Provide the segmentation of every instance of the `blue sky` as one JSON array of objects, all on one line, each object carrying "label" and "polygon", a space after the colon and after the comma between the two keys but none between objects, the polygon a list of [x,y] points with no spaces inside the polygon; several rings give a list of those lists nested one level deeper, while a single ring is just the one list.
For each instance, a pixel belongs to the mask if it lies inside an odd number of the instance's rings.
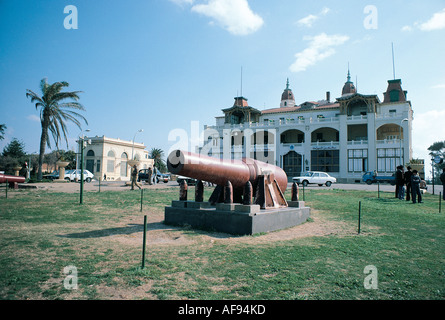
[{"label": "blue sky", "polygon": [[[145,129],[136,136],[136,141],[168,151],[175,142],[167,139],[173,129],[191,130],[191,123],[198,120],[200,128],[214,124],[214,117],[222,115],[221,109],[232,106],[234,97],[240,93],[240,70],[243,69],[242,93],[253,107],[261,109],[278,107],[288,77],[298,105],[305,101],[323,99],[327,90],[333,98],[340,97],[349,64],[353,82],[357,81],[358,92],[366,94],[378,94],[381,100],[389,79],[393,78],[391,43],[394,44],[396,78],[400,78],[414,109],[413,156],[428,159],[426,148],[434,142],[445,139],[445,62],[445,2],[441,0],[418,1],[412,0],[372,1],[220,0],[94,0],[0,0],[0,122],[7,125],[5,138],[0,144],[0,150],[15,137],[24,142],[27,152],[38,152],[40,136],[39,112],[25,95],[27,88],[38,92],[40,79],[47,77],[49,82],[66,81],[70,83],[69,90],[83,90],[80,101],[87,110],[84,114],[89,123],[90,134],[131,140],[138,129]],[[65,29],[64,20],[70,15],[63,10],[68,4],[77,7],[77,29]],[[69,146],[61,145],[62,149],[73,149],[80,131],[73,125],[69,125]]]}]

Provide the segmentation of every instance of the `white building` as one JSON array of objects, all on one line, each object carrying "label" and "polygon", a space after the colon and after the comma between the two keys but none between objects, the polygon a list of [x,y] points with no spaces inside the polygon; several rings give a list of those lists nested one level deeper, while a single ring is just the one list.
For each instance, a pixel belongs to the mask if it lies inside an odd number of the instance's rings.
[{"label": "white building", "polygon": [[153,167],[154,160],[149,158],[149,153],[143,143],[140,143],[118,139],[110,138],[104,136],[100,137],[97,136],[93,137],[84,137],[85,141],[90,141],[91,143],[86,145],[84,152],[85,165],[85,169],[93,173],[96,179],[101,178],[102,180],[106,176],[107,180],[129,181],[131,177],[131,169],[127,162],[129,159],[135,159],[140,161],[138,168],[138,170]]},{"label": "white building", "polygon": [[324,100],[316,101],[307,101],[297,106],[296,102],[288,81],[281,98],[280,107],[261,111],[248,105],[247,98],[236,96],[234,106],[222,110],[225,116],[216,117],[216,126],[205,126],[205,132],[207,149],[201,148],[204,152],[215,157],[233,158],[250,157],[276,164],[284,169],[290,179],[295,176],[310,170],[325,171],[337,178],[341,182],[352,182],[360,180],[365,171],[376,171],[380,173],[394,173],[397,165],[409,162],[412,158],[412,127],[413,113],[410,101],[406,98],[407,92],[402,90],[400,79],[389,80],[382,102],[376,94],[368,95],[357,93],[348,71],[348,78],[343,87],[341,96],[332,102],[328,91]]}]

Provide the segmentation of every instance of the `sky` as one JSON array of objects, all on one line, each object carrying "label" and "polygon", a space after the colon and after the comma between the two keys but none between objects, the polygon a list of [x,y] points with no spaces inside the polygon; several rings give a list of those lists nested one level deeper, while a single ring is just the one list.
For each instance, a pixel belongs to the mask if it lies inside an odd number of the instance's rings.
[{"label": "sky", "polygon": [[[88,123],[82,129],[89,129],[88,136],[104,136],[145,143],[147,149],[160,148],[167,152],[177,142],[174,133],[182,130],[191,140],[197,128],[215,124],[215,117],[223,114],[221,109],[233,106],[234,97],[241,94],[248,99],[249,105],[260,110],[279,107],[280,99],[288,78],[297,103],[324,99],[326,91],[331,91],[331,99],[339,97],[349,69],[360,94],[377,94],[381,102],[389,79],[400,78],[414,111],[413,132],[413,157],[430,160],[427,149],[433,142],[445,140],[445,62],[445,0],[344,1],[242,0],[0,0],[0,124],[7,125],[4,140],[0,140],[0,151],[15,137],[23,142],[27,153],[38,153],[41,130],[39,112],[26,96],[26,88],[38,92],[40,80],[47,77],[49,83],[67,81],[69,91],[82,91],[79,102],[85,106]],[[59,148],[74,150],[77,138],[82,132],[74,125],[68,125],[68,147],[64,142]]]}]

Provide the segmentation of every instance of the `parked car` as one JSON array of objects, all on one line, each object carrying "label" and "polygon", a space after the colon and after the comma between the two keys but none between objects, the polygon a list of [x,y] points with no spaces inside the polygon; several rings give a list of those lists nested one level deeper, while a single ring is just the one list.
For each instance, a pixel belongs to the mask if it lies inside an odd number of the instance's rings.
[{"label": "parked car", "polygon": [[[148,179],[148,169],[140,169],[138,173],[138,182],[143,181],[147,181]],[[165,174],[158,172],[157,173],[157,178],[156,182],[158,183],[161,181],[167,184],[170,179],[170,175],[169,174]]]},{"label": "parked car", "polygon": [[336,182],[336,178],[331,176],[325,172],[312,171],[308,171],[304,176],[293,177],[292,180],[298,184],[304,184],[302,185],[306,186],[309,184],[318,184],[320,187],[324,184],[329,187],[331,184]]},{"label": "parked car", "polygon": [[[81,179],[81,170],[79,169],[75,169],[77,170],[69,170],[65,172],[65,176],[64,179],[67,180],[71,181],[75,181],[75,179],[76,177],[78,181],[79,180]],[[94,176],[90,171],[86,170],[84,170],[84,181],[89,182],[87,183],[91,182],[94,177]]]},{"label": "parked car", "polygon": [[170,181],[170,176],[169,174],[159,173],[157,175],[157,182],[161,181],[165,183],[168,183],[169,179]]},{"label": "parked car", "polygon": [[46,179],[50,180],[54,180],[59,178],[59,171],[56,170],[54,171],[50,174],[43,175],[43,178]]},{"label": "parked car", "polygon": [[178,176],[176,180],[178,183],[179,184],[180,184],[185,180],[189,186],[192,185],[196,185],[197,180],[196,179],[183,176]]}]

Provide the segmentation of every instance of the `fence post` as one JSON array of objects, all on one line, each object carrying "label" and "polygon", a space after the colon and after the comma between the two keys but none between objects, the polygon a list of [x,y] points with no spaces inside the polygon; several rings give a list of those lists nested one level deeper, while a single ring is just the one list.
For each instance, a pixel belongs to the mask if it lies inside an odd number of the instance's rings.
[{"label": "fence post", "polygon": [[144,219],[144,223],[143,240],[142,258],[142,267],[140,268],[144,269],[145,265],[145,259],[146,245],[146,241],[147,223],[147,217],[145,214]]},{"label": "fence post", "polygon": [[360,226],[361,222],[361,201],[359,201],[359,205],[358,220],[358,234],[360,234],[361,224]]},{"label": "fence post", "polygon": [[140,209],[141,213],[143,209],[143,193],[144,189],[142,187],[141,189],[141,202]]},{"label": "fence post", "polygon": [[378,186],[378,198],[380,198],[380,182],[379,181],[377,182]]},{"label": "fence post", "polygon": [[439,196],[439,213],[441,213],[441,204],[442,194],[440,191]]},{"label": "fence post", "polygon": [[6,194],[6,200],[8,197],[8,192],[9,184],[7,179],[6,182],[6,190],[5,188]]}]

